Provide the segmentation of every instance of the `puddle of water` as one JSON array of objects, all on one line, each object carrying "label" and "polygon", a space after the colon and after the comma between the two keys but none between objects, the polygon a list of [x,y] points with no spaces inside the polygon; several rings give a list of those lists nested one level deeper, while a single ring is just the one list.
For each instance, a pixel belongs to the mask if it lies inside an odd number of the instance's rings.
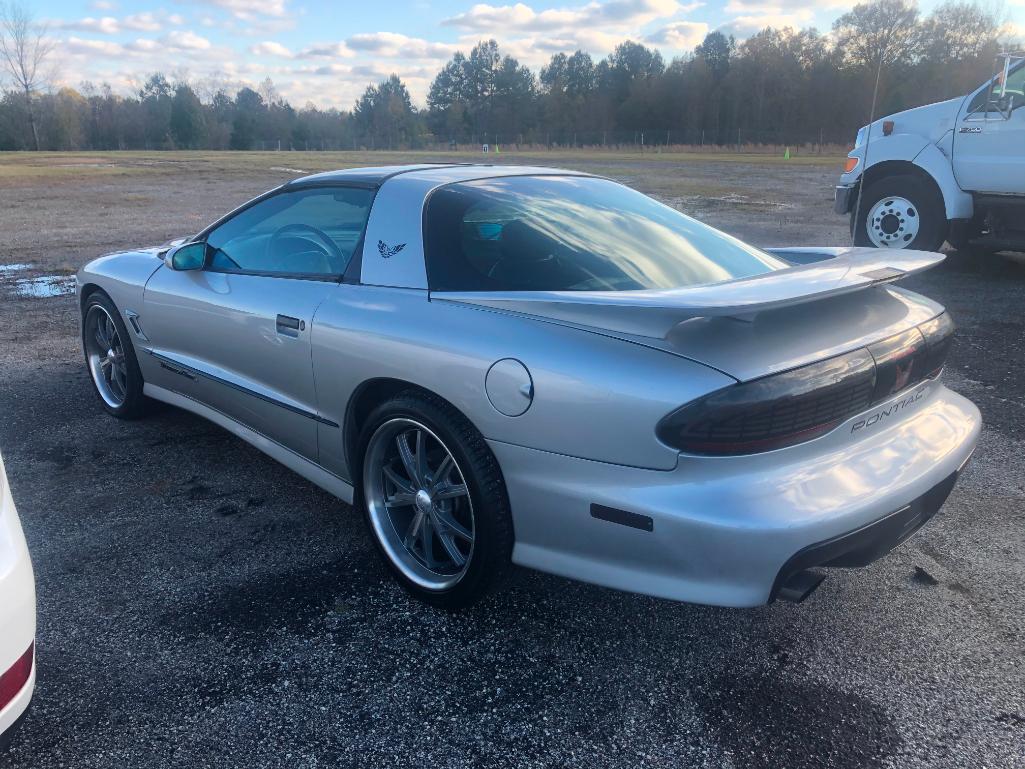
[{"label": "puddle of water", "polygon": [[13,273],[30,269],[33,265],[25,263],[15,263],[17,264],[0,265],[0,277]]},{"label": "puddle of water", "polygon": [[268,170],[277,171],[282,171],[286,172],[304,174],[309,173],[302,169],[289,168],[285,167],[272,167]]},{"label": "puddle of water", "polygon": [[46,298],[67,295],[73,293],[75,289],[75,276],[65,276],[49,275],[15,280],[11,287],[12,292],[18,296],[36,298]]}]

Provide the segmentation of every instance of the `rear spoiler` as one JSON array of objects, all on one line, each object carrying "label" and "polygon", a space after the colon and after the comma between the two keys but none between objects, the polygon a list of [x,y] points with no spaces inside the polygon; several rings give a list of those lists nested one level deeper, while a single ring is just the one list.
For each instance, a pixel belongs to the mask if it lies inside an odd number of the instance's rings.
[{"label": "rear spoiler", "polygon": [[895,281],[930,268],[944,261],[944,254],[909,250],[892,251],[869,248],[847,248],[825,249],[783,248],[770,250],[790,262],[787,253],[819,260],[742,279],[677,289],[618,291],[432,292],[431,299],[461,303],[647,337],[662,338],[679,322],[698,317],[730,317],[750,322],[759,313],[826,299]]}]

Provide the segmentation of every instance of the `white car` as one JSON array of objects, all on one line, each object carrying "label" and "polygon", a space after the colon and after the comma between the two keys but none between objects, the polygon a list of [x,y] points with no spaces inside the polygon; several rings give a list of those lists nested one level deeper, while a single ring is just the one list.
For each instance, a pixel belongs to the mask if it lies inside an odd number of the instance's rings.
[{"label": "white car", "polygon": [[36,615],[34,577],[30,557],[7,479],[2,458],[0,456],[0,749],[4,746],[10,730],[24,715],[33,693],[36,673],[34,651]]}]

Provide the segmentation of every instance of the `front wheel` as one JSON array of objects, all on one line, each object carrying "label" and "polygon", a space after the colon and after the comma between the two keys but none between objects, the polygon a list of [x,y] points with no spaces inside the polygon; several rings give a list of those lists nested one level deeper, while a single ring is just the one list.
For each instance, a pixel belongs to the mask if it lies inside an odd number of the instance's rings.
[{"label": "front wheel", "polygon": [[379,551],[398,581],[416,598],[442,608],[459,609],[477,602],[504,574],[511,561],[513,534],[506,489],[496,461],[480,433],[455,408],[429,395],[409,391],[381,405],[371,413],[362,432],[362,499],[365,516]]},{"label": "front wheel", "polygon": [[110,298],[98,290],[87,298],[83,307],[82,332],[83,352],[95,390],[104,409],[113,416],[124,419],[132,419],[142,416],[149,411],[151,402],[143,393],[144,384],[132,341],[116,307]]},{"label": "front wheel", "polygon": [[880,178],[868,184],[861,195],[860,206],[856,205],[851,220],[854,245],[893,249],[913,249],[938,252],[946,239],[948,224],[942,198],[938,192],[924,180],[909,175],[900,175]]}]

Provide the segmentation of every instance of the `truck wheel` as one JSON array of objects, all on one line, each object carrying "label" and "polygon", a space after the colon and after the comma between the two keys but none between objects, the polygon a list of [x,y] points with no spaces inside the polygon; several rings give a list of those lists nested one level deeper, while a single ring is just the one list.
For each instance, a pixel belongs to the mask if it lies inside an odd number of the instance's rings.
[{"label": "truck wheel", "polygon": [[852,233],[855,245],[895,249],[913,249],[938,252],[946,239],[948,224],[941,195],[926,182],[908,174],[880,178],[867,185],[861,197],[860,206],[852,214]]}]

